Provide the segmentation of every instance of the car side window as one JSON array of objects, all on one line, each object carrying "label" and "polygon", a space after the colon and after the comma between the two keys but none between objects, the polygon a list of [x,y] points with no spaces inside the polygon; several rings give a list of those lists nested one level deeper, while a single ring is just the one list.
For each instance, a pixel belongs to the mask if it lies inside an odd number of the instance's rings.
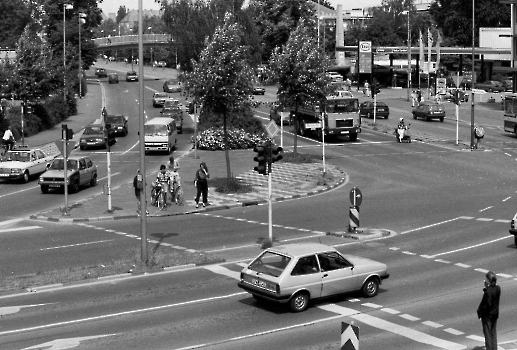
[{"label": "car side window", "polygon": [[311,274],[319,272],[319,268],[317,263],[316,256],[312,255],[305,257],[299,259],[292,272],[291,275],[295,276]]},{"label": "car side window", "polygon": [[86,161],[87,167],[89,168],[93,166],[93,164],[91,160],[92,159],[87,158]]},{"label": "car side window", "polygon": [[84,159],[81,159],[79,162],[79,169],[82,170],[86,169],[86,163]]},{"label": "car side window", "polygon": [[36,153],[38,159],[42,159],[46,157],[45,156],[44,154],[41,150],[37,150]]},{"label": "car side window", "polygon": [[336,252],[327,252],[318,254],[318,258],[320,263],[321,269],[324,271],[328,271],[340,269],[353,266],[352,264]]}]

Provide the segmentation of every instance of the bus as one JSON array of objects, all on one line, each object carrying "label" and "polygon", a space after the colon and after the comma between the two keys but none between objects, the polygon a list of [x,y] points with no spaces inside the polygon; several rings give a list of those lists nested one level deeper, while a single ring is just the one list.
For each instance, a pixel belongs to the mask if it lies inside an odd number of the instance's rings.
[{"label": "bus", "polygon": [[513,133],[517,135],[517,94],[507,94],[504,99],[504,117],[503,115],[504,131]]}]

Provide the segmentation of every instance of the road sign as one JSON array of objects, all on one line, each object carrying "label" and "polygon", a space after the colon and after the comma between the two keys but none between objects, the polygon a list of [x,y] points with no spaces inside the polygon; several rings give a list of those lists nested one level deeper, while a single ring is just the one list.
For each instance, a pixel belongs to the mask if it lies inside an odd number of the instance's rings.
[{"label": "road sign", "polygon": [[268,133],[269,137],[273,138],[274,137],[278,134],[280,130],[276,124],[272,119],[266,126],[266,130]]},{"label": "road sign", "polygon": [[350,200],[352,205],[356,206],[360,206],[362,202],[362,194],[360,190],[358,188],[354,187],[353,187],[350,192]]},{"label": "road sign", "polygon": [[[68,157],[73,149],[75,148],[76,142],[71,140],[68,140],[67,142],[66,153],[66,157]],[[66,140],[56,140],[55,143],[59,150],[61,155],[64,155],[64,141]]]}]

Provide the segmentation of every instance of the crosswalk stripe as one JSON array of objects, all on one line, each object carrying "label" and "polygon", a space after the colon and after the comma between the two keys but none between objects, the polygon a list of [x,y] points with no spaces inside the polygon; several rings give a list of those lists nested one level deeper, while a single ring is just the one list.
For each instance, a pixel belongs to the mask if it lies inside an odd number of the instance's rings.
[{"label": "crosswalk stripe", "polygon": [[335,313],[352,318],[356,320],[364,323],[369,326],[373,327],[393,333],[402,336],[420,343],[431,345],[438,348],[449,350],[460,350],[468,348],[465,345],[444,340],[410,328],[396,324],[368,314],[363,314],[356,310],[332,304],[318,306],[319,308]]}]

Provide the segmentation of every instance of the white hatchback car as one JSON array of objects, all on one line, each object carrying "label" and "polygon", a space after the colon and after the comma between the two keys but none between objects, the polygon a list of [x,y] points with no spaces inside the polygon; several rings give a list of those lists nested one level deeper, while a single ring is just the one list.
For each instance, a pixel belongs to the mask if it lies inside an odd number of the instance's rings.
[{"label": "white hatchback car", "polygon": [[304,311],[308,306],[309,300],[348,292],[361,291],[367,297],[374,297],[378,292],[381,281],[389,277],[386,264],[365,258],[349,255],[345,256],[338,252],[335,248],[321,244],[308,243],[306,244],[292,244],[268,248],[264,251],[247,266],[241,272],[238,286],[252,294],[255,299],[271,301],[277,303],[289,303],[291,309],[295,312]]}]

